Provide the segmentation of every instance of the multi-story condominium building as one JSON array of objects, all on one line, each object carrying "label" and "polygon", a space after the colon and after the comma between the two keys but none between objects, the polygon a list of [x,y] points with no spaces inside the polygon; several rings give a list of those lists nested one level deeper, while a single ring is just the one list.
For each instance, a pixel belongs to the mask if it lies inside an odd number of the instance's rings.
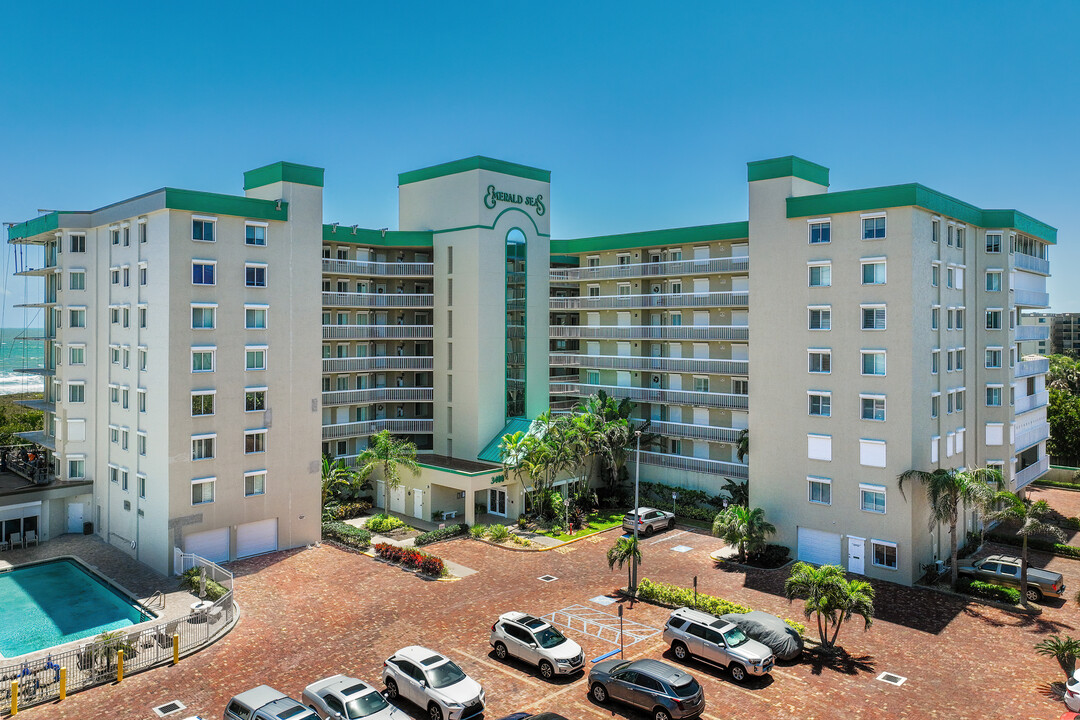
[{"label": "multi-story condominium building", "polygon": [[[83,508],[102,536],[164,569],[175,548],[222,559],[311,542],[318,536],[318,452],[353,459],[381,429],[412,439],[421,451],[421,473],[390,493],[390,510],[426,520],[515,517],[528,506],[529,480],[502,470],[499,441],[549,407],[558,412],[599,391],[634,401],[661,440],[640,453],[640,478],[719,493],[727,479],[750,482],[751,499],[779,529],[777,539],[804,560],[839,563],[854,572],[910,584],[924,565],[949,553],[944,528],[927,529],[928,510],[920,487],[899,493],[895,477],[906,470],[996,465],[1014,490],[1046,471],[1045,359],[1019,353],[1018,342],[1037,339],[1020,325],[1021,310],[1046,308],[1047,247],[1056,241],[1056,230],[1019,212],[984,210],[916,184],[828,193],[828,169],[793,157],[749,163],[749,220],[713,225],[565,240],[550,240],[550,173],[536,168],[476,157],[399,175],[399,230],[321,223],[321,169],[280,163],[245,174],[246,198],[164,190],[89,213],[52,213],[9,230],[10,239],[44,247],[46,287],[46,426],[34,439],[48,447],[60,480],[93,480],[93,494],[62,502]],[[743,430],[753,439],[749,461],[736,453]],[[322,343],[315,323],[321,282]],[[969,508],[960,532],[979,525]],[[380,502],[385,488],[377,475],[373,496]]]},{"label": "multi-story condominium building", "polygon": [[1051,344],[1051,335],[1055,314],[1045,312],[1026,312],[1020,315],[1019,324],[1016,329],[1016,338],[1021,355],[1045,355],[1053,352]]},{"label": "multi-story condominium building", "polygon": [[1051,352],[1059,354],[1068,354],[1076,356],[1080,353],[1080,313],[1058,313],[1053,315],[1051,335]]}]

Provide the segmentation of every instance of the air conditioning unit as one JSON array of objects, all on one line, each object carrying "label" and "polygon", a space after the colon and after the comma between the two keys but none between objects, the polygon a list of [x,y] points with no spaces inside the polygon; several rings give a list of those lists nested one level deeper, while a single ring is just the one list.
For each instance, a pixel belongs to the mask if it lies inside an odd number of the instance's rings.
[{"label": "air conditioning unit", "polygon": [[651,289],[652,293],[658,293],[662,292],[662,286],[659,284],[654,284]]}]

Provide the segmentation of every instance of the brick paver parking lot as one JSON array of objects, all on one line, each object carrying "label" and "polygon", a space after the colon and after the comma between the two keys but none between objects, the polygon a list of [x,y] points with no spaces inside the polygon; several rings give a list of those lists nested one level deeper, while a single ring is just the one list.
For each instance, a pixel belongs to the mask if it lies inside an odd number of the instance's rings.
[{"label": "brick paver parking lot", "polygon": [[[230,696],[264,682],[298,698],[305,684],[340,671],[377,684],[382,660],[404,645],[422,644],[448,654],[487,689],[489,720],[517,711],[555,710],[570,719],[643,717],[623,708],[600,707],[589,700],[582,677],[545,682],[533,668],[496,661],[488,645],[489,627],[500,613],[514,609],[542,615],[578,604],[615,615],[618,606],[591,602],[625,584],[626,570],[609,572],[604,555],[617,536],[617,530],[544,554],[512,552],[463,538],[433,546],[430,551],[479,572],[456,582],[432,582],[365,557],[328,546],[249,559],[232,564],[242,617],[236,628],[220,642],[172,667],[157,669],[19,713],[28,720],[111,718],[138,720],[154,718],[151,707],[175,699],[206,719],[219,718]],[[770,677],[738,686],[723,672],[695,663],[688,667],[706,688],[706,718],[1058,718],[1064,706],[1047,696],[1049,682],[1061,679],[1055,661],[1035,655],[1031,647],[1049,632],[1077,633],[1074,600],[1031,618],[923,590],[879,583],[878,618],[867,633],[855,621],[843,629],[839,641],[851,654],[841,661],[822,663],[807,659],[778,666]],[[789,604],[781,592],[786,571],[717,570],[707,556],[719,543],[706,535],[688,532],[667,542],[645,544],[642,577],[688,585],[697,574],[700,590],[788,617],[801,617],[801,603]],[[655,606],[623,603],[626,621],[661,629],[669,611]],[[644,637],[626,649],[628,657],[658,657],[674,663],[659,634]],[[1080,562],[1034,556],[1035,562],[1061,570],[1071,588],[1080,588]],[[607,640],[567,630],[591,659],[615,647]],[[899,688],[874,679],[884,671],[908,678]],[[422,709],[402,705],[413,717],[424,717]],[[537,579],[545,574],[558,578],[548,583]]]}]

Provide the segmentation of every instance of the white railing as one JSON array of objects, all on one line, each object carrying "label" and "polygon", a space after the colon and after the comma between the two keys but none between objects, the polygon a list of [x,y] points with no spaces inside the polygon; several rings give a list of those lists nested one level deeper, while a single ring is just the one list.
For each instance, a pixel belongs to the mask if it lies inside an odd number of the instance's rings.
[{"label": "white railing", "polygon": [[322,403],[324,407],[329,406],[383,402],[401,402],[412,401],[429,402],[433,400],[433,387],[383,387],[364,389],[322,392]]},{"label": "white railing", "polygon": [[734,443],[738,442],[741,430],[737,428],[732,428],[665,421],[651,420],[649,430],[664,436],[684,438],[717,442]]},{"label": "white railing", "polygon": [[1028,290],[1015,289],[1012,291],[1014,304],[1018,306],[1044,308],[1049,307],[1049,294],[1045,292],[1041,292]]},{"label": "white railing", "polygon": [[371,357],[337,358],[326,358],[322,360],[323,365],[322,372],[327,373],[386,370],[431,370],[433,365],[433,358],[429,356],[375,356]]},{"label": "white railing", "polygon": [[1013,438],[1014,452],[1019,452],[1040,442],[1049,438],[1050,430],[1049,422],[1040,422],[1017,432],[1015,425],[1013,427]]},{"label": "white railing", "polygon": [[1020,341],[1041,341],[1049,339],[1051,328],[1050,324],[1039,324],[1037,325],[1020,325],[1015,328],[1015,340]]},{"label": "white railing", "polygon": [[748,409],[748,395],[706,392],[591,384],[587,383],[565,383],[551,382],[550,393],[554,395],[565,394],[587,397],[602,389],[610,396],[617,399],[627,398],[637,401],[729,409]]},{"label": "white railing", "polygon": [[1048,472],[1049,468],[1049,456],[1043,456],[1034,464],[1015,473],[1013,480],[1014,489],[1018,489],[1029,484],[1038,477]]},{"label": "white railing", "polygon": [[429,325],[323,325],[323,340],[378,339],[429,339],[433,337],[433,327]]},{"label": "white railing", "polygon": [[578,367],[582,368],[628,370],[687,373],[742,375],[748,375],[748,361],[744,360],[698,358],[682,358],[639,356],[620,356],[573,354],[553,354],[549,355],[549,365],[555,366]]},{"label": "white railing", "polygon": [[1048,373],[1049,367],[1049,362],[1048,358],[1042,357],[1023,360],[1017,363],[1014,369],[1014,377],[1019,378]]},{"label": "white railing", "polygon": [[373,276],[408,277],[428,277],[433,276],[433,263],[401,262],[397,263],[370,261],[327,259],[322,259],[322,273],[328,273]]},{"label": "white railing", "polygon": [[1017,397],[1014,404],[1014,410],[1015,414],[1025,413],[1048,405],[1048,391],[1040,391],[1029,396]]},{"label": "white railing", "polygon": [[680,325],[658,326],[601,326],[579,325],[552,325],[549,329],[549,337],[553,339],[631,339],[682,340],[748,340],[749,328],[745,326]]},{"label": "white railing", "polygon": [[733,307],[748,306],[748,292],[723,291],[725,292],[682,293],[660,293],[628,295],[585,296],[560,298],[554,297],[549,299],[549,307],[553,310],[621,309],[697,307]]},{"label": "white railing", "polygon": [[1050,275],[1049,261],[1044,259],[1020,253],[1013,253],[1014,268],[1029,271],[1044,275]]},{"label": "white railing", "polygon": [[324,307],[393,308],[433,308],[433,294],[372,293],[336,292],[322,292],[322,302]]},{"label": "white railing", "polygon": [[386,430],[394,434],[402,434],[433,433],[433,419],[378,419],[373,420],[326,425],[322,426],[322,440],[330,440],[370,435]]},{"label": "white railing", "polygon": [[[748,466],[744,464],[646,451],[641,451],[641,464],[694,472],[699,472],[743,479],[748,478]],[[630,461],[635,461],[638,452],[632,452],[629,457]]]},{"label": "white railing", "polygon": [[625,264],[550,270],[550,280],[558,282],[601,279],[676,276],[692,274],[705,274],[729,272],[746,272],[749,268],[749,257],[727,257],[704,259]]}]

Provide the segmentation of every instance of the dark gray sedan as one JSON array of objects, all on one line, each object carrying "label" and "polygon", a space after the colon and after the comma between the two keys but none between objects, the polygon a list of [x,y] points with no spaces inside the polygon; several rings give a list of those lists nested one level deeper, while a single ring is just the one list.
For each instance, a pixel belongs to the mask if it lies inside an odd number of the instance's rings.
[{"label": "dark gray sedan", "polygon": [[668,720],[697,717],[705,708],[704,691],[692,676],[681,669],[660,661],[649,659],[633,661],[610,660],[597,663],[589,673],[590,695],[595,702],[603,704],[612,699],[646,711],[655,720]]}]

